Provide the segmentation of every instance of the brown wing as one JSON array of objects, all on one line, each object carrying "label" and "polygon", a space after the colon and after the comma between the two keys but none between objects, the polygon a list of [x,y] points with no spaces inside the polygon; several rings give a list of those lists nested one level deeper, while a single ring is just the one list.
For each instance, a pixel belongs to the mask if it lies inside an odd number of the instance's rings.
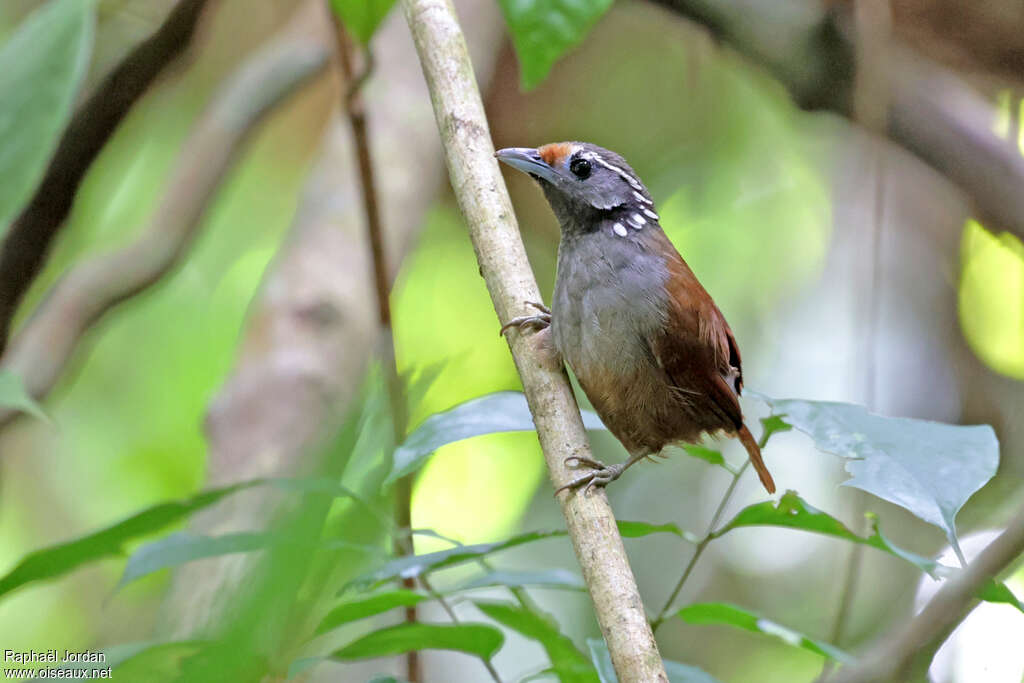
[{"label": "brown wing", "polygon": [[702,430],[714,431],[723,428],[731,432],[742,427],[742,414],[738,399],[742,386],[742,376],[740,352],[728,324],[710,296],[664,234],[658,231],[656,245],[664,252],[670,273],[668,284],[669,304],[667,322],[661,335],[652,340],[652,352],[685,402],[689,403]]},{"label": "brown wing", "polygon": [[710,296],[664,234],[657,232],[657,245],[664,252],[670,273],[668,289],[669,301],[667,322],[662,333],[652,341],[652,352],[683,399],[680,404],[686,406],[695,431],[715,431],[723,429],[736,434],[745,448],[762,484],[769,493],[775,493],[775,483],[763,460],[760,448],[744,424],[738,398],[743,384],[740,352],[729,326]]}]

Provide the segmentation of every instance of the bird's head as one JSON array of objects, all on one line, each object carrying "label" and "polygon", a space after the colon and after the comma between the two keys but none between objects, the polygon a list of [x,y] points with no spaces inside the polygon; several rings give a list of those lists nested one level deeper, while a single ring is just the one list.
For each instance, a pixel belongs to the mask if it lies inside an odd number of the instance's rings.
[{"label": "bird's head", "polygon": [[530,175],[539,182],[553,210],[565,229],[569,225],[593,220],[596,215],[621,210],[633,214],[652,210],[653,203],[648,192],[631,168],[620,155],[596,145],[580,142],[550,143],[538,148],[508,148],[497,151],[495,155],[499,160]]}]

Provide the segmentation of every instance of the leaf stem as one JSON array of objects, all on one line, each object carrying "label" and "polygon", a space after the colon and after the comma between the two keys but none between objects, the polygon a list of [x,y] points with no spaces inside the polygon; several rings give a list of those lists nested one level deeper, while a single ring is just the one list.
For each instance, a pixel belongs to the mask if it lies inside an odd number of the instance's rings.
[{"label": "leaf stem", "polygon": [[[655,632],[664,622],[671,608],[707,546],[715,537],[714,530],[718,525],[726,507],[729,502],[742,475],[749,466],[749,459],[743,465],[736,469],[728,486],[715,511],[704,535],[697,544],[695,550],[675,587],[656,618],[652,622],[652,628]],[[762,439],[762,448],[766,440]]]}]

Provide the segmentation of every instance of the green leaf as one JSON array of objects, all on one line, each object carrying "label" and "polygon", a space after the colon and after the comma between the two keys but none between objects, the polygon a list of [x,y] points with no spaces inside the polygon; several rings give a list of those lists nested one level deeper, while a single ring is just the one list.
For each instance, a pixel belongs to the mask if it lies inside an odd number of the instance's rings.
[{"label": "green leaf", "polygon": [[[16,375],[6,370],[0,370],[0,407],[11,408],[31,415],[49,423],[49,419],[41,407],[26,391],[20,378]],[[0,229],[4,224],[0,222]]]},{"label": "green leaf", "polygon": [[505,602],[474,601],[475,606],[493,620],[541,644],[550,659],[553,669],[563,683],[597,683],[598,679],[596,672],[587,659],[575,646],[570,638],[562,634],[558,624],[547,615]]},{"label": "green leaf", "polygon": [[122,555],[128,542],[150,535],[186,518],[190,515],[219,501],[227,495],[262,482],[248,482],[204,492],[188,499],[155,505],[102,530],[71,541],[30,553],[12,570],[0,580],[0,596],[31,582],[57,577],[85,564],[107,557]]},{"label": "green leaf", "polygon": [[760,396],[772,409],[794,427],[812,438],[819,449],[847,459],[846,470],[853,476],[843,484],[856,487],[902,507],[944,531],[957,554],[961,555],[955,527],[956,514],[971,496],[994,476],[999,462],[999,445],[993,430],[988,425],[964,426],[904,418],[890,418],[873,414],[860,406],[842,403],[774,399]]},{"label": "green leaf", "polygon": [[585,590],[585,585],[581,577],[570,571],[563,569],[552,569],[533,571],[520,571],[498,570],[489,572],[473,579],[458,587],[458,592],[482,587],[497,586],[513,587],[517,588],[531,586],[535,587],[580,590]]},{"label": "green leaf", "polygon": [[129,559],[114,592],[118,591],[131,582],[157,571],[178,566],[196,560],[263,549],[281,540],[268,533],[239,532],[212,537],[184,532],[178,532],[144,545],[134,552]]},{"label": "green leaf", "polygon": [[714,465],[719,466],[733,473],[733,469],[728,464],[720,452],[703,446],[691,444],[680,444],[680,447],[689,455]]},{"label": "green leaf", "polygon": [[934,574],[938,563],[898,548],[889,542],[878,530],[877,520],[873,519],[874,533],[869,537],[863,537],[853,532],[841,522],[828,514],[812,506],[804,500],[794,491],[788,491],[777,501],[768,501],[751,505],[742,510],[722,528],[711,535],[717,538],[736,528],[755,526],[770,526],[792,528],[830,536],[876,548],[907,561],[930,574]]},{"label": "green leaf", "polygon": [[455,650],[490,660],[502,646],[504,637],[501,631],[489,625],[469,623],[439,625],[419,623],[405,623],[384,628],[366,635],[332,653],[331,658],[344,661],[388,656],[429,649]]},{"label": "green leaf", "polygon": [[801,648],[829,658],[846,665],[855,661],[853,657],[832,645],[825,642],[813,639],[737,606],[726,603],[699,603],[684,607],[677,614],[683,621],[693,624],[723,624],[754,632],[761,633],[778,638],[792,646]]},{"label": "green leaf", "polygon": [[170,642],[158,642],[135,652],[118,664],[114,665],[112,680],[143,681],[167,681],[180,680],[184,661],[200,653],[206,645],[201,641],[172,641]]},{"label": "green leaf", "polygon": [[[207,491],[183,500],[157,504],[102,530],[59,544],[30,553],[12,570],[0,579],[0,596],[31,582],[60,576],[86,564],[105,558],[124,555],[127,544],[158,532],[219,501],[230,494],[257,486],[272,486],[286,491],[332,495],[338,497],[355,496],[348,489],[332,481],[318,478],[302,479],[259,479]],[[160,568],[159,562],[170,558],[181,559],[169,566],[185,562],[189,552],[199,553],[195,558],[209,556],[201,554],[201,547],[213,554],[251,550],[243,545],[254,541],[241,538],[245,534],[221,541],[212,538],[214,545],[202,545],[211,539],[201,537],[192,544],[186,543],[182,534],[168,544],[158,541],[140,550],[143,554],[152,553],[149,557],[137,560],[131,571],[135,573],[149,566]],[[128,578],[122,577],[119,587],[149,571],[145,571]]]},{"label": "green leaf", "polygon": [[597,21],[611,6],[611,0],[499,0],[520,63],[522,88],[530,90],[544,80],[554,63],[569,50],[579,44]]},{"label": "green leaf", "polygon": [[349,588],[360,588],[377,586],[385,582],[398,579],[413,578],[425,573],[475,560],[493,553],[534,541],[567,535],[564,530],[546,532],[538,531],[522,534],[501,542],[460,546],[427,554],[396,558],[379,568],[352,581],[343,591]]},{"label": "green leaf", "polygon": [[780,416],[774,415],[760,419],[763,429],[761,440],[765,445],[774,434],[782,432],[789,431],[793,429],[792,425],[787,424]]},{"label": "green leaf", "polygon": [[[105,658],[101,667],[92,662],[70,662],[49,668],[70,673],[61,676],[60,680],[74,681],[95,680],[95,678],[85,678],[92,673],[82,671],[86,669],[101,668],[106,667],[117,668],[124,662],[142,653],[155,647],[165,647],[167,643],[160,641],[143,641],[110,646],[101,650]],[[53,680],[53,676],[47,679],[38,678],[38,675],[30,680]],[[69,672],[80,672],[76,675]]]},{"label": "green leaf", "polygon": [[[446,411],[429,416],[394,452],[392,470],[385,483],[392,483],[404,476],[418,470],[432,453],[442,446],[476,436],[495,433],[534,430],[534,424],[525,397],[521,392],[506,391],[491,394],[462,403]],[[582,411],[585,428],[592,430],[604,430],[604,425],[592,411]]]},{"label": "green leaf", "polygon": [[625,538],[635,538],[644,536],[655,533],[671,533],[676,535],[690,543],[696,544],[701,541],[695,534],[681,529],[676,525],[672,523],[667,523],[656,525],[645,522],[628,521],[618,520],[617,525],[621,536]]},{"label": "green leaf", "polygon": [[429,598],[412,590],[402,589],[379,593],[365,598],[343,602],[332,609],[324,618],[316,629],[316,634],[321,634],[347,623],[382,613],[398,607],[411,607]]},{"label": "green leaf", "polygon": [[94,33],[93,2],[86,0],[51,0],[30,15],[0,48],[0,147],[0,239],[5,234],[10,220],[22,209],[41,179],[47,164],[70,117],[78,89],[88,68]]},{"label": "green leaf", "polygon": [[993,603],[1002,603],[1010,605],[1024,613],[1024,602],[1018,599],[1011,589],[1004,582],[999,582],[993,579],[989,579],[982,587],[977,596],[982,600]]},{"label": "green leaf", "polygon": [[[697,667],[669,660],[663,660],[663,664],[670,683],[720,683],[717,679]],[[604,640],[599,638],[593,638],[587,640],[591,655],[591,659],[597,670],[601,683],[618,683],[618,679],[613,667],[609,651]]]},{"label": "green leaf", "polygon": [[368,44],[374,33],[394,4],[396,0],[331,0],[330,4],[335,13],[349,32],[362,44]]},{"label": "green leaf", "polygon": [[[873,534],[867,537],[856,534],[838,520],[812,506],[792,491],[788,491],[777,502],[767,501],[751,505],[743,509],[721,529],[713,533],[711,537],[719,537],[736,528],[755,526],[770,526],[792,528],[825,535],[868,546],[887,553],[911,564],[934,578],[947,578],[959,570],[901,548],[890,541],[880,529],[877,518],[874,514],[868,514]],[[1024,612],[1024,606],[1004,583],[990,580],[977,595],[980,599],[991,602],[1010,604]]]}]

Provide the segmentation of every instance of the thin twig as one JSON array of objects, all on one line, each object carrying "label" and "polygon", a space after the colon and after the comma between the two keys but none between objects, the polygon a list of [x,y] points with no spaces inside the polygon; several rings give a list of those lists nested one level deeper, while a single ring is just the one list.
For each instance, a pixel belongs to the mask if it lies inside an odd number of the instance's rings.
[{"label": "thin twig", "polygon": [[[276,104],[324,68],[327,55],[321,47],[289,41],[270,45],[246,63],[222,90],[198,123],[182,151],[176,170],[148,228],[138,240],[123,249],[93,257],[74,267],[54,287],[0,360],[0,367],[20,376],[29,394],[39,400],[52,388],[86,332],[114,306],[151,286],[172,269],[184,253],[200,223],[201,216],[247,136]],[[18,413],[0,408],[0,428]]]},{"label": "thin twig", "polygon": [[[751,464],[748,459],[732,474],[732,478],[715,511],[703,537],[696,545],[695,550],[676,585],[657,616],[652,622],[652,627],[655,631],[665,622],[674,603],[709,543],[716,538],[715,530],[718,525],[742,475]],[[760,447],[765,448],[767,432],[761,438]]]},{"label": "thin twig", "polygon": [[151,85],[166,66],[176,58],[190,41],[207,0],[180,0],[156,32],[132,50],[128,55],[100,84],[71,120],[60,141],[44,177],[31,200],[11,226],[0,250],[0,354],[5,349],[12,320],[22,299],[41,268],[51,245],[70,211],[74,197],[86,172],[133,105]]},{"label": "thin twig", "polygon": [[[430,93],[452,184],[470,233],[479,266],[498,315],[495,327],[523,312],[526,301],[541,301],[540,293],[529,265],[506,188],[498,168],[483,106],[463,36],[450,0],[402,0]],[[573,545],[619,680],[623,683],[651,683],[668,681],[613,514],[603,490],[587,494],[564,492],[558,496]],[[561,361],[544,352],[535,335],[511,335],[509,342],[521,379],[553,483],[556,488],[570,481],[574,473],[565,466],[565,458],[587,456],[590,451],[577,404]]]},{"label": "thin twig", "polygon": [[921,612],[903,626],[882,637],[876,646],[859,658],[859,663],[839,671],[830,681],[834,683],[875,683],[906,680],[904,674],[922,648],[932,642],[966,614],[977,601],[976,595],[985,583],[996,577],[1024,554],[1024,506],[1018,510],[1006,529],[981,552],[968,567],[946,583]]},{"label": "thin twig", "polygon": [[[399,444],[405,440],[408,420],[403,386],[397,368],[390,307],[390,277],[384,245],[383,227],[379,206],[365,107],[361,95],[361,90],[371,76],[373,68],[372,52],[368,48],[363,51],[365,57],[363,69],[357,74],[353,65],[353,54],[357,49],[337,15],[327,8],[333,20],[339,58],[347,85],[343,100],[353,134],[359,170],[367,235],[370,243],[381,340],[381,361],[386,378],[394,443]],[[395,489],[395,508],[396,521],[399,526],[411,528],[411,500],[413,481],[412,474],[399,480]],[[410,683],[417,683],[422,679],[418,651],[410,650],[406,655],[406,677]],[[415,553],[411,536],[406,539],[396,536],[395,553],[407,555]],[[416,605],[405,607],[405,622],[414,623],[418,620]],[[415,578],[403,578],[403,585],[410,589],[415,588]],[[429,590],[425,577],[420,582]]]}]

